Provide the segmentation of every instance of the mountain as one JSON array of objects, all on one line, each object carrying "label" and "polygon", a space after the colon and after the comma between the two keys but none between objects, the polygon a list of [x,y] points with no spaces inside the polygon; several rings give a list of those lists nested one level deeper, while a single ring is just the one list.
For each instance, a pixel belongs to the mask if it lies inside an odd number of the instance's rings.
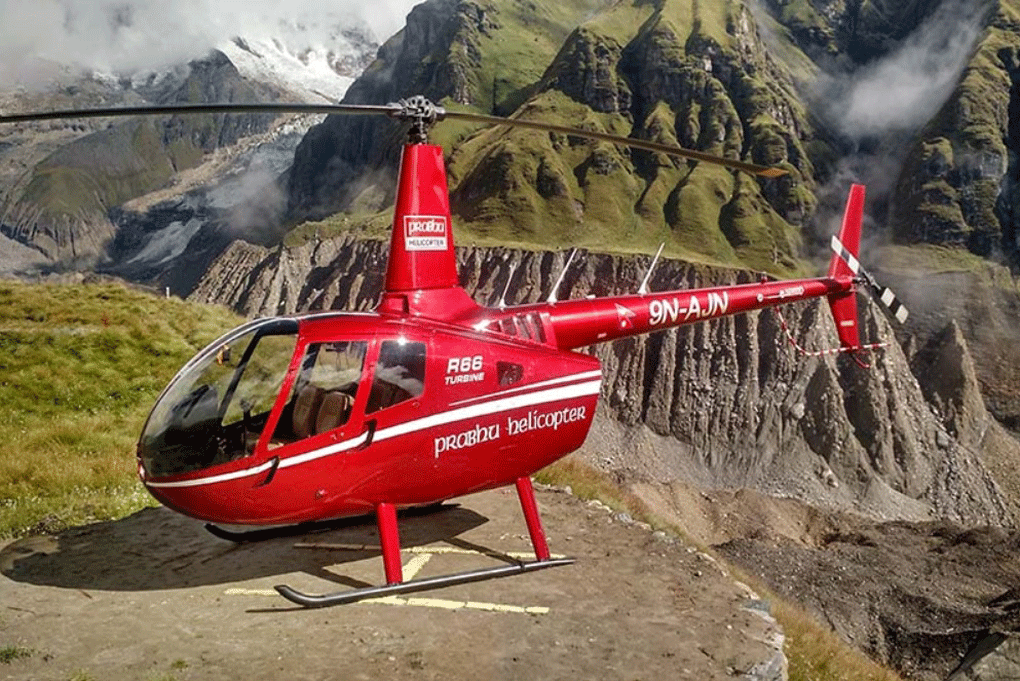
[{"label": "mountain", "polygon": [[[152,233],[180,222],[174,233],[194,236],[198,225],[191,222],[197,212],[205,223],[218,221],[229,224],[232,217],[219,214],[250,199],[251,190],[237,192],[239,176],[248,185],[270,186],[289,163],[293,147],[314,118],[262,115],[167,117],[91,122],[74,121],[6,126],[0,131],[0,160],[5,161],[0,186],[0,231],[5,238],[38,252],[37,261],[52,267],[108,267],[136,278],[150,278],[188,243],[155,244]],[[301,47],[300,34],[272,40],[233,38],[208,55],[157,73],[108,74],[92,71],[41,91],[24,90],[3,95],[0,102],[5,111],[128,105],[168,105],[199,102],[317,101],[341,96],[378,47],[365,28],[336,28],[331,36],[333,48]],[[169,223],[150,225],[141,214],[166,201],[157,212],[157,218],[175,217]],[[232,184],[214,195],[200,186]],[[261,220],[265,227],[279,222],[274,214]]]},{"label": "mountain", "polygon": [[[1008,248],[1015,221],[1008,213],[1017,110],[1011,70],[1020,48],[1015,2],[733,2],[661,1],[589,6],[577,27],[534,19],[537,46],[521,40],[523,20],[516,3],[442,1],[420,5],[345,98],[350,102],[388,101],[422,92],[443,104],[667,141],[788,169],[788,178],[773,182],[563,136],[442,123],[432,133],[447,154],[463,281],[478,301],[496,302],[514,265],[513,301],[540,299],[564,260],[554,249],[577,244],[589,250],[567,275],[563,297],[636,290],[651,251],[662,241],[673,258],[660,265],[654,288],[748,281],[755,269],[784,274],[811,267],[805,260],[824,251],[851,181],[869,184],[867,262],[906,299],[913,313],[907,329],[892,329],[874,305],[867,310],[867,338],[892,342],[867,373],[833,360],[805,358],[776,348],[789,342],[770,312],[615,344],[596,351],[605,366],[602,416],[582,455],[688,526],[725,513],[713,502],[726,493],[770,499],[762,519],[715,520],[753,526],[733,556],[781,589],[788,568],[806,583],[839,587],[838,579],[818,580],[840,544],[879,547],[902,531],[915,547],[968,542],[967,533],[939,523],[1013,527],[1020,509],[1020,443],[1005,427],[1020,424],[1017,261]],[[216,261],[192,294],[197,300],[220,300],[250,315],[296,310],[372,308],[378,295],[386,246],[373,238],[385,230],[401,133],[387,122],[331,116],[307,133],[287,177],[289,220],[304,224],[274,248],[235,243]],[[828,610],[830,599],[805,599],[874,656],[917,678],[943,678],[983,640],[990,622],[1011,626],[1009,616],[993,612],[976,620],[977,586],[944,593],[913,571],[914,591],[890,586],[863,549],[861,579],[876,586],[864,604]],[[882,530],[847,539],[804,531],[776,506],[795,501],[815,520],[836,509],[863,515]],[[810,349],[833,347],[831,331],[819,308],[784,310],[795,338]],[[797,546],[784,565],[767,563],[786,542]],[[531,49],[525,71],[519,53]]]},{"label": "mountain", "polygon": [[[442,1],[422,4],[409,15],[406,29],[383,47],[376,62],[350,90],[345,102],[386,102],[421,92],[433,100],[486,112],[535,117],[668,142],[789,169],[787,178],[762,184],[709,167],[694,168],[649,154],[518,130],[472,131],[453,123],[438,126],[436,140],[455,143],[449,152],[455,212],[466,232],[509,234],[532,240],[588,238],[585,245],[612,247],[622,234],[650,244],[661,238],[681,253],[772,270],[795,268],[805,228],[829,217],[830,185],[838,178],[839,195],[853,175],[873,188],[873,216],[889,222],[889,234],[899,240],[959,246],[1015,264],[1014,183],[1007,158],[1016,127],[1017,7],[1014,2],[828,2],[704,3],[676,0],[586,6],[586,18],[574,28],[579,12],[556,20],[546,7],[527,17],[515,3]],[[385,123],[332,117],[311,132],[296,156],[289,187],[292,220],[319,219],[357,204],[367,193],[364,175],[391,167],[397,138]],[[390,188],[367,205],[384,207]],[[615,201],[600,200],[610,188]]]},{"label": "mountain", "polygon": [[[468,235],[490,234],[513,241],[551,245],[576,242],[593,247],[614,248],[623,240],[649,245],[665,239],[672,249],[726,262],[768,263],[769,269],[791,270],[802,245],[795,227],[814,207],[808,158],[796,130],[813,130],[795,96],[790,71],[767,57],[749,11],[736,4],[697,18],[681,3],[646,3],[580,7],[589,17],[577,28],[578,13],[554,23],[554,17],[523,15],[514,3],[447,2],[423,3],[410,14],[404,32],[381,49],[378,62],[350,89],[345,102],[390,100],[421,91],[434,100],[493,113],[513,113],[610,132],[635,135],[740,157],[747,148],[755,161],[784,165],[793,171],[788,179],[764,191],[753,181],[714,168],[696,168],[651,154],[517,130],[472,131],[450,123],[438,126],[434,137],[449,144],[453,207],[460,226]],[[312,131],[298,150],[289,183],[291,216],[295,219],[317,218],[363,202],[371,207],[384,206],[392,191],[364,187],[364,174],[392,167],[394,136],[376,123],[331,117]],[[728,25],[739,34],[718,43]],[[684,43],[696,53],[687,56]],[[740,90],[733,98],[726,88]]]},{"label": "mountain", "polygon": [[[712,488],[746,487],[827,507],[907,519],[942,517],[970,524],[1012,524],[1020,512],[1020,477],[1006,463],[1020,459],[1020,447],[984,408],[966,341],[953,325],[928,346],[910,355],[894,344],[877,355],[871,372],[847,362],[800,357],[789,345],[776,313],[734,317],[595,348],[606,373],[602,396],[607,418],[599,421],[591,439],[594,462],[633,481],[687,480]],[[236,242],[220,256],[189,298],[201,302],[217,301],[254,318],[282,310],[372,309],[381,293],[386,241],[347,239],[314,240],[295,247],[269,248]],[[458,252],[461,280],[476,300],[495,306],[514,267],[508,304],[541,301],[564,263],[565,255],[503,248],[464,247]],[[561,298],[616,294],[637,290],[649,260],[584,252],[560,285]],[[649,285],[653,291],[681,285],[730,285],[750,281],[747,273],[668,260],[657,266]],[[816,349],[838,345],[823,305],[783,311],[800,344]],[[875,305],[866,308],[868,338],[890,338],[893,332]]]},{"label": "mountain", "polygon": [[[774,589],[808,605],[854,645],[914,678],[943,678],[993,626],[1014,626],[1015,615],[983,602],[1009,588],[1014,570],[981,563],[982,536],[1005,537],[1020,513],[1020,444],[985,409],[967,343],[954,323],[921,349],[893,344],[869,357],[874,367],[865,371],[844,358],[800,356],[791,346],[783,325],[810,351],[837,345],[826,306],[811,304],[729,318],[604,345],[592,350],[602,362],[604,377],[598,417],[579,455],[633,492],[663,518],[704,543],[714,545]],[[269,248],[236,241],[217,259],[191,295],[191,300],[222,302],[250,317],[273,315],[282,310],[372,309],[380,296],[388,242],[347,236]],[[499,247],[461,247],[458,252],[460,279],[475,300],[496,306],[512,277],[507,303],[542,301],[564,266],[567,254]],[[564,278],[559,293],[562,298],[634,292],[643,278],[651,258],[582,252]],[[727,285],[751,281],[752,273],[667,259],[659,263],[649,284],[652,290],[688,285]],[[864,337],[890,340],[894,333],[875,303],[864,308]],[[867,584],[866,597],[847,591],[840,579],[853,575],[853,583]],[[997,543],[1010,556],[1017,545],[1012,534]],[[896,565],[895,580],[876,566]]]},{"label": "mountain", "polygon": [[[710,509],[725,491],[801,504],[813,518],[839,510],[897,524],[874,536],[896,537],[901,530],[966,543],[967,535],[939,524],[1014,526],[1020,512],[1020,447],[1014,433],[1020,423],[1016,167],[1020,0],[761,0],[639,0],[632,3],[580,0],[541,4],[511,0],[428,0],[411,11],[405,28],[386,43],[344,96],[348,103],[382,103],[421,93],[450,108],[520,116],[678,144],[787,169],[784,179],[767,180],[568,136],[442,122],[431,134],[446,149],[462,280],[477,300],[493,303],[516,265],[510,301],[537,300],[563,263],[562,246],[581,245],[583,260],[568,271],[561,297],[634,291],[658,243],[667,247],[651,288],[750,281],[758,270],[781,275],[812,269],[825,251],[851,181],[869,185],[865,263],[905,299],[912,312],[907,329],[892,328],[875,304],[866,307],[866,337],[889,342],[866,373],[834,358],[805,358],[788,351],[783,321],[767,312],[619,343],[596,350],[605,367],[602,417],[582,455],[694,527],[686,506]],[[299,141],[292,159],[278,146],[265,182],[245,183],[243,174],[219,179],[216,189],[145,194],[104,213],[115,228],[97,238],[119,271],[252,315],[337,308],[370,309],[378,298],[386,255],[384,242],[402,131],[387,119],[331,116],[306,131],[292,128]],[[829,558],[829,545],[868,546],[868,530],[846,537],[787,530],[783,515],[733,550],[751,567],[768,555],[775,533],[797,544],[790,566],[809,576],[807,552]],[[922,633],[945,627],[927,592],[898,596],[902,611],[923,602],[911,632],[851,628],[880,655],[915,640],[911,660],[925,660]],[[835,344],[825,313],[808,306],[783,311],[794,338],[814,350]],[[963,658],[977,633],[970,628],[939,661]],[[195,141],[219,136],[215,126],[187,139],[181,159],[206,148]],[[883,591],[877,588],[871,625],[885,626]],[[178,92],[186,71],[166,82],[163,94]],[[82,132],[59,127],[46,133],[54,140]],[[234,43],[245,56],[267,48]]]}]

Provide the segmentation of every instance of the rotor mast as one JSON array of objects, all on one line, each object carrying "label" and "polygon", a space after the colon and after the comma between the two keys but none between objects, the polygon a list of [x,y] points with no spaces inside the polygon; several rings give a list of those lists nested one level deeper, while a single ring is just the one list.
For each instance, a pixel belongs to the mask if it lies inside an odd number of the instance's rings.
[{"label": "rotor mast", "polygon": [[422,95],[418,95],[410,98],[403,99],[395,104],[401,108],[391,113],[391,117],[404,121],[409,121],[411,125],[408,134],[408,145],[428,144],[428,135],[429,131],[435,123],[445,118],[446,113],[444,109],[436,105]]},{"label": "rotor mast", "polygon": [[439,319],[459,316],[476,310],[478,306],[460,286],[454,245],[445,162],[442,147],[428,143],[428,132],[434,124],[445,116],[445,111],[421,96],[399,102],[399,111],[389,114],[395,118],[410,122],[407,142],[403,150],[399,174],[384,292],[378,308],[381,313],[410,314]]}]

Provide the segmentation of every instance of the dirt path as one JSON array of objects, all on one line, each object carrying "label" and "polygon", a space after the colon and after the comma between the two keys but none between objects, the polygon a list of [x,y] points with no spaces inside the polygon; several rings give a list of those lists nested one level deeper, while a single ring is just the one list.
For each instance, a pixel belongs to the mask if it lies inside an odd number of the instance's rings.
[{"label": "dirt path", "polygon": [[[608,510],[547,489],[538,493],[552,551],[577,557],[577,564],[511,578],[452,587],[392,603],[369,603],[314,610],[298,610],[269,590],[280,582],[314,593],[345,588],[353,579],[379,582],[382,564],[376,553],[320,547],[324,544],[376,544],[374,527],[362,526],[238,547],[210,536],[199,524],[164,509],[148,509],[123,520],[72,529],[57,536],[28,538],[0,547],[0,648],[18,646],[32,654],[0,665],[0,679],[67,680],[74,677],[107,680],[467,678],[524,679],[786,678],[779,631],[764,613],[764,606],[697,551],[614,517]],[[529,546],[515,495],[493,491],[462,498],[460,507],[401,522],[405,570],[415,561],[424,576],[495,564],[473,550],[527,551]]]}]

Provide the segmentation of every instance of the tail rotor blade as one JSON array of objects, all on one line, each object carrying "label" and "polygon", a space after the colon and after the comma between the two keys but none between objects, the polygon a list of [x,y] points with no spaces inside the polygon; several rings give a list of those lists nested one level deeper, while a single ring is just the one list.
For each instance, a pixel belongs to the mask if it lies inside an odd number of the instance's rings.
[{"label": "tail rotor blade", "polygon": [[845,261],[852,272],[866,283],[876,298],[887,308],[889,312],[901,325],[905,323],[909,315],[909,311],[891,289],[878,283],[875,279],[843,245],[835,235],[831,240],[831,248],[839,257]]},{"label": "tail rotor blade", "polygon": [[892,315],[901,325],[905,323],[909,315],[907,308],[902,303],[888,287],[882,287],[872,284],[876,292],[880,301],[887,307]]}]

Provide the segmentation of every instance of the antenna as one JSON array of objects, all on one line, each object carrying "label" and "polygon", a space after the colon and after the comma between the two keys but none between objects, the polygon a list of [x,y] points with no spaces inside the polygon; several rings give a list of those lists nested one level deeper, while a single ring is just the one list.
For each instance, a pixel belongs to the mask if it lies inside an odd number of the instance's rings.
[{"label": "antenna", "polygon": [[506,296],[508,292],[512,278],[515,272],[516,267],[516,263],[510,263],[510,269],[504,289],[498,304],[498,308],[502,309],[506,307]]},{"label": "antenna", "polygon": [[546,302],[552,304],[557,302],[557,292],[568,269],[578,249],[574,248],[567,260]]},{"label": "antenna", "polygon": [[659,247],[657,252],[641,284],[638,292],[640,295],[644,295],[648,293],[648,283],[652,273],[664,247],[664,242],[662,242]]}]

